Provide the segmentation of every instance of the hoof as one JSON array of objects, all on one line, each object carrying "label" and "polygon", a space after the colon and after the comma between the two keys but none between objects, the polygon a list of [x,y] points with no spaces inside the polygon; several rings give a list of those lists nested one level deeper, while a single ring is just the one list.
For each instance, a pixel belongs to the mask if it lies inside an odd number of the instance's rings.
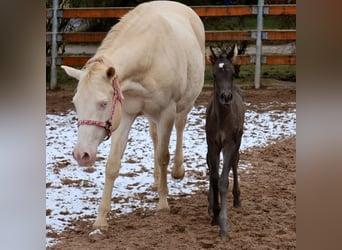
[{"label": "hoof", "polygon": [[107,232],[104,232],[99,229],[94,229],[96,230],[91,231],[88,236],[90,241],[93,242],[99,241],[104,239],[107,238]]},{"label": "hoof", "polygon": [[170,213],[170,208],[168,207],[164,208],[159,209],[158,207],[157,212],[158,213],[164,213],[162,214],[166,213]]},{"label": "hoof", "polygon": [[157,214],[165,214],[170,213],[170,208],[167,203],[166,206],[164,203],[162,206],[158,205],[157,210]]},{"label": "hoof", "polygon": [[229,238],[231,237],[227,234],[228,235],[220,235],[220,239],[223,241],[231,239]]},{"label": "hoof", "polygon": [[165,213],[169,213],[170,212],[170,208],[168,204],[167,199],[161,198],[160,197],[157,208],[157,212]]},{"label": "hoof", "polygon": [[185,170],[183,166],[179,168],[176,168],[175,165],[172,169],[172,170],[171,174],[172,178],[176,179],[180,179],[180,180],[184,178],[185,174]]},{"label": "hoof", "polygon": [[219,221],[218,217],[213,217],[211,223],[212,226],[217,225],[221,224],[219,222]]},{"label": "hoof", "polygon": [[234,208],[238,208],[241,207],[241,202],[239,201],[233,201],[233,206]]},{"label": "hoof", "polygon": [[226,240],[228,238],[228,234],[227,231],[221,230],[219,231],[219,235],[222,240]]}]

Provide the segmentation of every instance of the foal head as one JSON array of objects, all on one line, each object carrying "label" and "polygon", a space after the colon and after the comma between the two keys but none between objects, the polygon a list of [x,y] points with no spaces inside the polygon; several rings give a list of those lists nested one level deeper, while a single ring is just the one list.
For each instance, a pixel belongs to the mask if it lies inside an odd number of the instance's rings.
[{"label": "foal head", "polygon": [[212,64],[212,72],[214,81],[214,85],[215,99],[216,97],[221,105],[227,105],[231,104],[233,97],[233,81],[234,69],[233,62],[237,54],[237,46],[235,45],[231,50],[225,57],[221,55],[219,56],[215,55],[213,50],[210,46],[210,51],[209,58]]},{"label": "foal head", "polygon": [[[118,127],[121,117],[121,105],[117,102],[122,96],[118,86],[116,71],[109,61],[104,58],[90,59],[81,71],[67,66],[62,66],[67,74],[79,80],[76,93],[73,98],[73,102],[75,106],[78,118],[78,140],[73,152],[74,157],[81,166],[90,166],[94,164],[96,159],[97,147],[106,137],[109,138],[110,134]],[[113,113],[113,105],[115,105],[115,110]]]}]

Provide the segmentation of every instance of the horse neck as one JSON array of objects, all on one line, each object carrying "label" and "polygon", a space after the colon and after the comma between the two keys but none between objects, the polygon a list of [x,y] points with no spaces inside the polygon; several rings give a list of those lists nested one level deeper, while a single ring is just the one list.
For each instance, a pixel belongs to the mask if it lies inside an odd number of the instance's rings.
[{"label": "horse neck", "polygon": [[108,58],[111,62],[114,67],[120,81],[122,82],[129,78],[139,78],[138,74],[140,74],[143,72],[141,64],[143,64],[146,59],[141,57],[141,51],[138,46],[129,48],[127,45],[123,47],[117,48],[113,47],[106,50],[99,50],[96,56],[104,56]]}]

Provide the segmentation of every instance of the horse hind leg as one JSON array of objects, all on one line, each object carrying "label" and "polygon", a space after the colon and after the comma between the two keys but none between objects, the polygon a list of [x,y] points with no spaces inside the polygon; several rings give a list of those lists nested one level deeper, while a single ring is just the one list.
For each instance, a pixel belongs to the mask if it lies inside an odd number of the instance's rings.
[{"label": "horse hind leg", "polygon": [[176,148],[175,152],[174,163],[171,174],[174,179],[183,179],[185,174],[185,170],[183,164],[184,159],[183,156],[183,132],[186,124],[187,118],[187,112],[183,112],[181,113],[176,115],[175,121],[176,133],[177,137],[176,144]]},{"label": "horse hind leg", "polygon": [[221,207],[219,215],[219,219],[220,231],[219,233],[221,237],[225,237],[228,233],[227,220],[227,195],[229,184],[229,180],[228,178],[230,170],[230,167],[224,164],[218,185],[220,198],[221,203]]},{"label": "horse hind leg", "polygon": [[158,140],[157,144],[156,155],[157,162],[159,166],[160,170],[160,174],[158,192],[159,196],[158,209],[160,211],[168,211],[170,210],[167,199],[168,194],[167,177],[167,169],[169,162],[170,158],[169,149],[169,144],[171,133],[173,126],[175,118],[174,114],[175,112],[175,107],[171,105],[169,107],[169,110],[165,110],[165,111],[162,115],[160,120],[156,127],[157,129]]},{"label": "horse hind leg", "polygon": [[[237,155],[233,153],[235,152],[235,148],[230,145],[226,145],[228,146],[224,147],[223,154],[223,166],[221,175],[218,184],[221,204],[221,208],[219,216],[220,231],[219,235],[223,238],[228,235],[228,228],[227,221],[228,223],[227,214],[227,195],[229,187],[229,175],[231,168],[235,166],[237,161]],[[236,182],[234,177],[234,185],[233,190],[234,188],[235,192],[240,191],[234,187],[239,184]],[[239,196],[234,195],[234,200],[236,196],[239,200]],[[237,178],[237,174],[235,171],[235,175]]]}]

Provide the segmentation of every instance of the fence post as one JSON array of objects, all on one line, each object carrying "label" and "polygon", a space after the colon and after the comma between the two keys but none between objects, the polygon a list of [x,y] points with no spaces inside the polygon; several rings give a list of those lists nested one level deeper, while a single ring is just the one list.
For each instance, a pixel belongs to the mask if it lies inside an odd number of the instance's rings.
[{"label": "fence post", "polygon": [[257,29],[256,48],[256,52],[255,71],[255,88],[258,89],[260,88],[260,84],[261,66],[261,60],[262,40],[263,20],[263,14],[264,0],[258,0],[257,13]]},{"label": "fence post", "polygon": [[55,89],[57,84],[57,76],[56,67],[57,47],[57,37],[58,27],[57,14],[58,4],[58,0],[53,0],[53,6],[52,25],[52,37],[51,56],[51,66],[50,71],[51,69],[50,80],[50,89]]}]

